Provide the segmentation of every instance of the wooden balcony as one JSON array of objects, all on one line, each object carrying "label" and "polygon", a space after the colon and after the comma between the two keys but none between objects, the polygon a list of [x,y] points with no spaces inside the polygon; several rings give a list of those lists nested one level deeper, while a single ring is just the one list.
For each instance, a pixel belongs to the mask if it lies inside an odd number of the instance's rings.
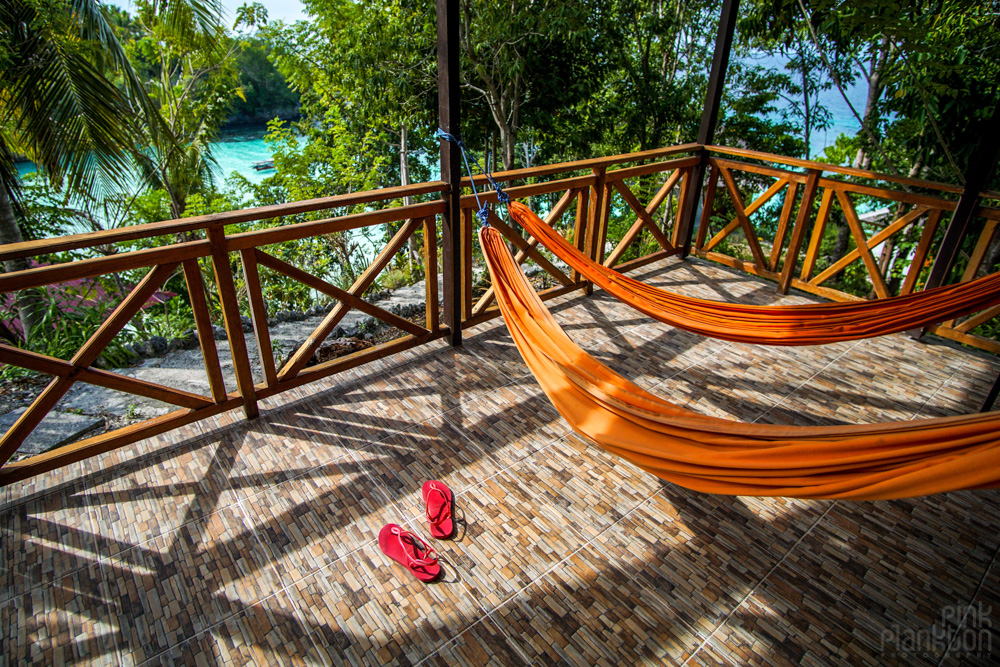
[{"label": "wooden balcony", "polygon": [[[486,292],[473,290],[472,235],[464,232],[457,288],[465,341],[460,349],[447,346],[435,299],[429,299],[426,325],[395,342],[320,366],[249,369],[254,347],[269,353],[262,298],[240,302],[218,287],[229,322],[245,307],[257,324],[239,362],[240,326],[228,327],[237,373],[228,384],[210,350],[204,350],[209,378],[216,374],[223,389],[157,420],[3,467],[0,494],[3,653],[12,663],[353,664],[683,663],[694,664],[989,664],[994,661],[994,602],[1000,610],[1000,495],[995,491],[956,493],[914,500],[861,503],[709,496],[668,485],[580,440],[550,405],[521,361]],[[737,420],[790,424],[862,423],[967,413],[977,410],[1000,368],[1000,358],[938,338],[916,341],[903,334],[810,348],[766,348],[709,340],[648,320],[555,265],[526,239],[513,240],[526,261],[533,261],[557,283],[545,294],[558,320],[583,347],[642,386],[695,410]],[[510,175],[512,196],[533,196],[554,221],[565,215],[576,243],[610,265],[624,260],[635,277],[683,294],[748,303],[806,303],[811,276],[802,270],[815,226],[811,211],[799,215],[795,193],[779,213],[790,236],[801,218],[802,253],[790,253],[781,242],[741,260],[707,246],[726,226],[696,234],[694,260],[674,257],[681,207],[660,209],[680,200],[693,163],[682,147],[651,156],[625,156]],[[224,225],[239,216],[271,218],[288,211],[242,212],[180,223],[206,238],[92,262],[35,269],[35,283],[132,266],[157,267],[211,258],[222,285],[228,270],[254,272],[274,242],[389,220],[405,220],[402,230],[433,230],[442,205],[435,200],[227,236]],[[382,555],[374,541],[380,526],[393,521],[428,537],[419,490],[424,479],[444,479],[456,492],[460,527],[455,540],[435,543],[447,567],[443,582],[423,586]],[[54,361],[4,346],[3,362],[30,364],[60,381],[102,382],[167,397],[161,390],[114,379],[82,357]],[[955,206],[948,191],[911,203],[883,187],[888,200],[925,208],[896,232]],[[621,248],[644,234],[660,249],[631,261]],[[847,209],[833,178],[804,175],[823,204],[823,187]],[[623,237],[607,238],[615,207],[635,214]],[[766,207],[738,204],[735,229],[754,223]],[[792,294],[733,266],[791,281]],[[717,160],[719,192],[733,194],[724,170],[737,168]],[[363,288],[338,294],[343,307],[358,307]],[[773,197],[800,176],[776,175]],[[175,233],[165,222],[155,230],[123,230],[120,234]],[[865,237],[854,260],[870,269],[862,249],[878,245]],[[382,192],[366,201],[389,203],[403,194]],[[64,248],[98,241],[79,238],[54,241]],[[984,206],[985,229],[995,232],[994,211]],[[103,335],[127,319],[121,306]],[[6,274],[0,289],[25,288]],[[389,241],[390,255],[405,241],[405,232]],[[441,184],[427,184],[423,195],[437,196]],[[288,206],[326,209],[329,201]]]}]

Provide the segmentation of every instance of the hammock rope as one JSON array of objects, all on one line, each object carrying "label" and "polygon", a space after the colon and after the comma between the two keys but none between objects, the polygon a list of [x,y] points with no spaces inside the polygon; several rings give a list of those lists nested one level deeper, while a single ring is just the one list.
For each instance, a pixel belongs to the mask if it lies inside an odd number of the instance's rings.
[{"label": "hammock rope", "polygon": [[982,310],[1000,302],[1000,272],[970,282],[942,287],[911,294],[870,301],[813,304],[792,306],[760,306],[726,303],[683,296],[640,282],[592,260],[567,242],[556,230],[546,224],[525,205],[517,201],[508,203],[509,215],[543,245],[590,281],[637,310],[659,321],[708,337],[753,344],[789,346],[815,345],[878,336],[918,328]]},{"label": "hammock rope", "polygon": [[660,478],[702,492],[723,494],[866,500],[912,497],[958,490],[1000,487],[1000,412],[895,423],[817,427],[799,427],[741,423],[698,414],[649,393],[594,359],[568,337],[542,302],[507,249],[502,234],[492,227],[480,229],[480,240],[504,320],[524,360],[555,407],[578,433]]}]

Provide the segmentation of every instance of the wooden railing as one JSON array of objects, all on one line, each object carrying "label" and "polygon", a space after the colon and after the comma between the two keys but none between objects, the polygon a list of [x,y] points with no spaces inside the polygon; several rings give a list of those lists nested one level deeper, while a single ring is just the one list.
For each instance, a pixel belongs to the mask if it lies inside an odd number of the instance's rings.
[{"label": "wooden railing", "polygon": [[[0,461],[8,461],[28,435],[77,381],[167,402],[178,409],[168,414],[0,467],[0,485],[29,477],[241,406],[250,419],[258,414],[258,400],[448,335],[437,301],[439,217],[447,208],[443,198],[400,207],[404,197],[438,197],[448,194],[447,183],[434,182],[4,246],[0,246],[0,261],[164,236],[185,241],[0,275],[0,293],[146,268],[146,274],[68,361],[0,343],[0,361],[51,376],[52,380],[0,441]],[[693,253],[775,281],[780,292],[792,287],[837,300],[860,298],[829,286],[835,274],[860,261],[879,299],[892,293],[873,249],[904,232],[920,236],[907,273],[896,293],[919,290],[920,271],[935,250],[942,215],[953,210],[960,188],[743,150],[687,144],[658,150],[537,167],[494,174],[512,199],[527,200],[594,260],[625,272],[677,254],[687,240],[678,237],[686,195],[703,160],[709,170]],[[184,274],[210,389],[204,396],[131,377],[93,365],[103,350],[175,270]],[[275,256],[268,246],[389,223],[403,223],[347,290]],[[281,369],[275,364],[259,267],[298,281],[337,303]],[[421,326],[364,301],[364,295],[418,229],[423,229],[427,317]],[[484,268],[476,256],[477,202],[496,202],[496,193],[479,191],[478,200],[463,180],[458,275],[447,277],[460,293],[462,328],[499,316],[492,287],[473,278]],[[366,313],[404,332],[393,341],[319,364],[306,365],[351,308]],[[591,285],[576,272],[567,270],[532,237],[526,237],[493,213],[489,222],[508,239],[519,263],[535,263],[554,285],[540,291],[544,300]],[[830,265],[817,268],[820,244],[833,206],[840,207],[857,247]],[[208,294],[216,294],[237,376],[235,391],[227,392],[212,329]],[[1000,343],[969,334],[970,330],[999,314],[996,308],[935,328],[942,335],[1000,353]],[[892,222],[869,236],[851,198],[864,195],[899,206]],[[227,232],[227,225],[361,206],[366,211],[238,233]],[[978,212],[986,221],[962,281],[974,278],[1000,221],[1000,210],[984,207]],[[255,382],[243,326],[234,272],[241,272],[261,373]],[[768,251],[755,222],[778,195],[782,197]],[[741,230],[747,259],[721,252],[736,231]],[[728,200],[733,219],[713,229],[712,214]],[[199,262],[212,265],[213,290],[207,291]],[[640,240],[654,251],[639,255],[634,248]],[[746,205],[743,191],[763,191]],[[444,257],[441,269],[456,265]]]},{"label": "wooden railing", "polygon": [[[449,189],[443,181],[408,186],[37,241],[0,247],[0,260],[114,244],[123,241],[168,236],[201,237],[179,243],[25,270],[0,275],[0,292],[13,292],[126,271],[149,270],[69,361],[0,343],[0,361],[54,377],[0,440],[0,461],[8,461],[24,440],[78,381],[166,402],[179,408],[168,414],[96,436],[0,468],[0,484],[5,484],[93,456],[241,406],[249,419],[258,416],[258,400],[445,335],[439,321],[436,279],[436,217],[445,209],[442,200],[392,207],[240,233],[227,233],[226,225],[370,204],[391,204],[405,197],[439,194]],[[106,347],[175,270],[183,270],[211,394],[201,395],[94,367],[95,362]],[[268,245],[400,221],[404,224],[347,291],[279,259],[264,250]],[[339,302],[282,369],[275,368],[259,276],[260,265],[301,282]],[[417,228],[425,231],[425,263],[429,268],[426,326],[419,326],[360,299]],[[397,327],[408,334],[390,342],[306,368],[311,355],[352,307]],[[212,328],[208,299],[198,260],[210,262],[235,371],[236,392],[227,393]],[[264,381],[254,383],[234,278],[234,252],[240,256]]]},{"label": "wooden railing", "polygon": [[[929,266],[943,233],[941,220],[954,211],[962,189],[951,185],[848,168],[741,149],[710,146],[708,162],[710,169],[693,252],[698,255],[778,282],[779,291],[785,292],[792,287],[837,301],[867,298],[830,286],[832,280],[850,266],[862,266],[874,299],[909,293],[921,288],[921,276]],[[970,334],[977,326],[1000,315],[1000,307],[993,308],[931,328],[938,335],[1000,354],[1000,341]],[[983,225],[960,282],[976,278],[1000,222],[1000,209],[981,205],[976,213]],[[820,249],[833,209],[839,209],[849,229],[854,248],[820,268]],[[769,253],[765,253],[751,216],[784,192],[783,199]],[[906,259],[906,273],[893,289],[886,274],[894,245],[908,235],[916,245]],[[888,222],[866,229],[857,211],[856,200],[860,197],[892,207]],[[773,180],[769,187],[756,186],[764,191],[746,206],[735,178],[751,174],[763,181]],[[743,233],[741,245],[751,256],[746,259],[718,252],[717,248],[738,229]],[[712,214],[727,202],[736,214],[723,228],[713,227]],[[983,192],[980,201],[1000,202],[1000,192]],[[883,251],[880,259],[874,255],[880,245]],[[870,181],[880,181],[888,185],[872,185]],[[996,267],[984,267],[988,273]]]}]

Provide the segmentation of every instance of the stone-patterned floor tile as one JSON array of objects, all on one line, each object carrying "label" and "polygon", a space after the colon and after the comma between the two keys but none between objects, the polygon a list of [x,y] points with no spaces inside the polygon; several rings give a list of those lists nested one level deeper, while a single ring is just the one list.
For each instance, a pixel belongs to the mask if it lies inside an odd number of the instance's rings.
[{"label": "stone-patterned floor tile", "polygon": [[310,636],[313,629],[303,619],[289,595],[279,590],[275,595],[253,605],[248,609],[157,656],[147,663],[151,667],[199,667],[203,665],[259,665],[272,664],[305,666],[324,664],[322,653],[314,647]]},{"label": "stone-patterned floor tile", "polygon": [[109,477],[88,489],[87,495],[94,512],[94,524],[103,557],[111,557],[161,535],[174,531],[186,523],[197,521],[235,503],[238,499],[230,492],[229,479],[237,462],[233,444],[234,436],[222,434],[187,447],[176,448],[163,455],[142,457],[131,465],[123,465],[113,470]]},{"label": "stone-patterned floor tile", "polygon": [[307,474],[279,485],[245,502],[242,507],[248,526],[252,528],[261,544],[265,557],[286,586],[305,577],[366,545],[374,542],[382,526],[388,523],[399,523],[402,518],[400,510],[386,496],[376,483],[353,458],[346,458],[315,469]]},{"label": "stone-patterned floor tile", "polygon": [[575,665],[662,664],[679,664],[689,657],[700,642],[694,632],[672,610],[670,603],[648,589],[634,586],[628,570],[585,550],[569,558],[567,563],[523,591],[492,614],[498,625],[527,654],[529,663],[566,663]]},{"label": "stone-patterned floor tile", "polygon": [[372,545],[356,552],[343,562],[312,575],[289,588],[318,649],[324,653],[323,660],[336,665],[411,665],[425,659],[482,617],[476,603],[462,583],[449,578],[433,584],[421,583],[400,565],[391,560]]},{"label": "stone-patterned floor tile", "polygon": [[517,480],[525,492],[551,505],[589,538],[594,538],[605,528],[616,522],[664,487],[665,483],[624,460],[586,442],[581,436],[573,433],[520,461],[508,470],[508,474]]},{"label": "stone-patterned floor tile", "polygon": [[317,395],[311,403],[311,417],[305,421],[311,429],[336,438],[340,446],[352,452],[411,428],[427,420],[438,417],[448,407],[426,399],[434,390],[428,387],[417,388],[410,382],[406,374],[379,376],[371,380],[347,385],[336,391],[327,391]]},{"label": "stone-patterned floor tile", "polygon": [[874,667],[882,664],[921,665],[936,664],[941,651],[928,646],[926,652],[902,654],[897,645],[897,640],[912,621],[902,625],[882,615],[877,601],[857,600],[811,585],[811,578],[822,573],[803,574],[783,564],[779,566],[714,635],[711,642],[716,648],[740,656],[742,662],[754,665],[782,664],[815,666],[847,663]]},{"label": "stone-patterned floor tile", "polygon": [[653,391],[673,402],[703,414],[744,422],[752,422],[782,404],[815,375],[845,352],[847,348],[827,352],[821,355],[796,354],[768,348],[768,355],[761,355],[757,347],[736,343],[717,350],[659,384]]},{"label": "stone-patterned floor tile", "polygon": [[86,485],[77,484],[15,505],[0,511],[0,573],[3,577],[0,593],[0,602],[10,600],[38,586],[47,586],[63,577],[89,567],[98,561],[103,545],[94,531],[92,500]]},{"label": "stone-patterned floor tile", "polygon": [[460,636],[442,647],[428,659],[426,664],[450,667],[457,665],[461,667],[507,667],[513,665],[530,664],[530,660],[511,639],[507,637],[489,616],[473,625]]},{"label": "stone-patterned floor tile", "polygon": [[703,637],[707,637],[715,627],[781,559],[822,515],[824,505],[816,503],[766,506],[744,503],[744,499],[699,494],[677,487],[668,487],[596,539],[595,547],[627,566],[630,575],[638,584],[648,587],[673,604],[679,616]]},{"label": "stone-patterned floor tile", "polygon": [[406,374],[414,392],[410,400],[425,400],[429,410],[445,413],[460,405],[479,398],[511,382],[511,378],[492,362],[463,348],[446,348],[415,360],[399,368],[397,372]]},{"label": "stone-patterned floor tile", "polygon": [[707,354],[707,350],[700,345],[700,337],[673,329],[655,339],[649,338],[640,326],[597,345],[585,348],[588,353],[616,372],[644,389],[651,391],[658,385],[680,374]]},{"label": "stone-patterned floor tile", "polygon": [[226,508],[199,522],[187,524],[175,532],[163,535],[102,563],[109,598],[114,602],[118,618],[112,620],[120,629],[119,648],[124,661],[138,663],[155,656],[234,615],[239,614],[280,588],[266,555],[236,508]]},{"label": "stone-patterned floor tile", "polygon": [[[321,418],[324,410],[311,399],[286,408],[262,413],[259,418],[247,424],[239,448],[238,465],[234,469],[234,478],[250,475],[259,479],[258,485],[269,486],[294,477],[314,467],[349,456],[351,450],[328,425],[327,421]],[[234,490],[240,490],[240,484],[233,483]],[[240,497],[252,494],[248,492]]]},{"label": "stone-patterned floor tile", "polygon": [[[996,665],[1000,660],[1000,549],[997,556],[976,595],[968,606],[943,608],[941,616],[956,617],[960,619],[960,624],[956,623],[955,631],[948,637],[948,652],[943,663],[949,667],[960,665]],[[943,618],[936,624],[942,627],[950,624]]]},{"label": "stone-patterned floor tile", "polygon": [[454,417],[452,421],[470,440],[505,466],[509,466],[571,432],[570,427],[555,409],[536,383],[514,384],[501,388],[477,401],[463,405],[459,416]]},{"label": "stone-patterned floor tile", "polygon": [[467,437],[464,430],[454,424],[461,422],[456,415],[463,412],[463,408],[457,408],[438,421],[433,419],[403,433],[397,434],[356,453],[354,459],[388,495],[407,519],[416,516],[423,516],[424,506],[422,487],[427,480],[441,480],[458,496],[502,471],[502,465]]},{"label": "stone-patterned floor tile", "polygon": [[459,576],[472,592],[476,600],[488,611],[540,577],[587,541],[580,527],[572,524],[543,497],[534,495],[510,475],[504,472],[459,497],[456,508],[458,524],[453,542],[440,550],[454,564]]},{"label": "stone-patterned floor tile", "polygon": [[120,639],[118,620],[114,614],[114,602],[109,602],[102,584],[100,565],[93,564],[88,567],[54,577],[47,585],[20,592],[11,600],[0,607],[0,662],[12,665],[44,665],[67,664],[111,665],[119,664],[117,645]]},{"label": "stone-patterned floor tile", "polygon": [[463,348],[471,354],[492,364],[510,378],[519,378],[530,375],[530,370],[524,362],[514,342],[502,322],[498,325],[491,322],[471,328],[463,333]]},{"label": "stone-patterned floor tile", "polygon": [[927,499],[871,503],[838,503],[787,558],[783,566],[802,574],[812,590],[821,589],[851,608],[864,609],[882,621],[885,627],[928,628],[941,618],[941,608],[968,604],[991,563],[998,544],[996,532],[968,502],[975,494],[946,494]]}]

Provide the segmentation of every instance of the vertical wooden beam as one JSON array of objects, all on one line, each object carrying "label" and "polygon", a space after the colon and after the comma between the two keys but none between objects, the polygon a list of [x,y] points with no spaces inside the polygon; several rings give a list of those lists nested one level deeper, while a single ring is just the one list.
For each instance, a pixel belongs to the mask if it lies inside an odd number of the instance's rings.
[{"label": "vertical wooden beam", "polygon": [[703,247],[710,227],[709,223],[713,209],[716,190],[719,177],[719,171],[717,166],[713,165],[711,169],[707,188],[702,210],[701,220],[699,226],[698,236],[696,242],[695,247],[699,249]]},{"label": "vertical wooden beam", "polygon": [[424,219],[424,249],[426,320],[426,328],[436,333],[439,326],[438,302],[437,251],[436,217],[429,217]]},{"label": "vertical wooden beam", "polygon": [[680,241],[679,231],[683,223],[683,215],[684,211],[683,204],[687,197],[687,193],[691,185],[693,170],[690,168],[684,168],[682,174],[680,192],[677,200],[678,204],[675,216],[671,237],[671,243],[676,249]]},{"label": "vertical wooden beam", "polygon": [[212,259],[219,295],[239,392],[243,400],[244,413],[248,419],[255,419],[259,414],[255,389],[249,361],[229,254],[224,228],[221,224],[214,224],[207,229],[207,235],[212,249]]},{"label": "vertical wooden beam", "polygon": [[991,121],[973,129],[978,147],[968,162],[964,176],[965,180],[965,188],[947,228],[940,248],[933,264],[924,289],[931,289],[944,284],[957,258],[964,238],[971,233],[976,210],[979,206],[980,194],[986,187],[993,173],[1000,150],[1000,131],[996,131],[1000,124],[1000,100],[993,109]]},{"label": "vertical wooden beam", "polygon": [[[592,259],[596,259],[597,254],[596,247],[600,237],[599,229],[605,191],[606,167],[593,167],[593,173],[596,179],[590,190],[588,210],[588,221],[586,227],[586,254]],[[592,294],[593,284],[588,281],[583,291],[588,295]]]},{"label": "vertical wooden beam", "polygon": [[184,262],[184,273],[203,360],[214,401],[220,403],[228,400],[213,332],[200,268],[197,259],[191,259]]},{"label": "vertical wooden beam", "polygon": [[981,407],[980,412],[987,412],[991,410],[997,399],[1000,394],[1000,373],[998,375],[984,402]]},{"label": "vertical wooden beam", "polygon": [[460,288],[462,321],[472,316],[473,263],[473,242],[472,238],[474,233],[473,212],[472,208],[463,208],[461,212],[461,275]]},{"label": "vertical wooden beam", "polygon": [[[713,143],[725,82],[739,7],[739,0],[723,0],[712,65],[709,78],[702,118],[697,141],[704,147]],[[692,169],[692,182],[683,203],[684,214],[677,238],[683,242],[679,254],[683,259],[690,251],[696,207],[701,195],[702,182],[709,154],[702,148],[700,152],[701,162]]]},{"label": "vertical wooden beam", "polygon": [[598,226],[596,238],[595,255],[595,261],[599,264],[604,264],[605,250],[607,241],[610,213],[612,193],[613,193],[613,183],[606,182],[603,189],[601,204],[598,221]]},{"label": "vertical wooden beam", "polygon": [[[460,346],[462,341],[461,326],[461,291],[458,284],[461,278],[461,254],[460,250],[461,214],[460,208],[461,182],[460,152],[458,146],[449,141],[441,141],[441,179],[449,184],[449,190],[444,196],[447,206],[442,218],[442,250],[443,324],[449,328],[449,342],[454,346]],[[439,125],[443,131],[459,138],[461,132],[460,121],[459,19],[459,0],[436,0],[437,19]]]},{"label": "vertical wooden beam", "polygon": [[[585,189],[580,189],[577,194],[577,204],[574,229],[574,244],[577,250],[585,254],[587,251],[586,240],[588,232],[589,192]],[[580,282],[582,278],[581,274],[574,269],[570,278],[575,282]]]},{"label": "vertical wooden beam", "polygon": [[805,233],[805,228],[811,212],[811,208],[817,191],[821,172],[817,170],[810,170],[808,173],[795,223],[793,227],[788,249],[786,253],[778,288],[779,293],[787,295],[798,256]]}]

